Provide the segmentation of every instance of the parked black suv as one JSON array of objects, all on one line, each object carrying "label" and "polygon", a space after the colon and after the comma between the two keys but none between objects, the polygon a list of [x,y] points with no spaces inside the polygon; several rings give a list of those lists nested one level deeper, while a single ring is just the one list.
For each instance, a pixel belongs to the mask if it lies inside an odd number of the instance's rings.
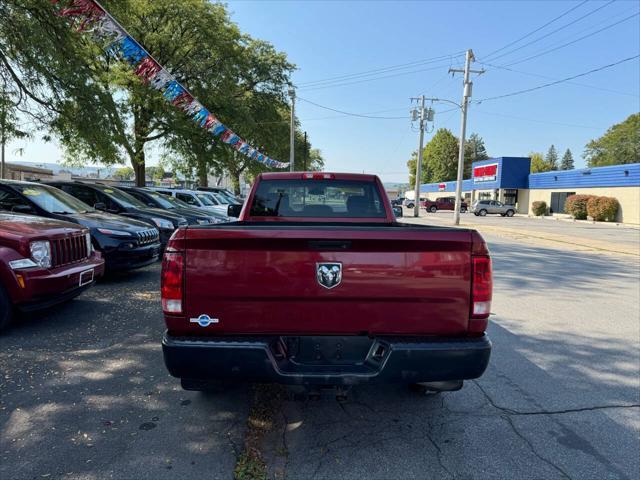
[{"label": "parked black suv", "polygon": [[159,233],[157,229],[145,223],[132,219],[97,211],[91,207],[59,189],[38,183],[0,180],[0,210],[26,214],[31,214],[78,224],[88,228],[91,234],[93,247],[102,253],[107,271],[135,269],[157,261],[160,251]]},{"label": "parked black suv", "polygon": [[113,186],[97,183],[67,182],[48,182],[48,184],[61,189],[67,193],[98,210],[104,211],[136,219],[150,224],[156,227],[160,233],[160,240],[163,251],[170,237],[176,228],[189,225],[187,220],[182,216],[171,213],[161,209],[149,207],[137,199]]},{"label": "parked black suv", "polygon": [[163,209],[179,215],[187,219],[190,225],[203,225],[220,223],[224,223],[231,220],[227,217],[214,211],[208,212],[204,212],[203,210],[191,207],[187,204],[171,196],[163,195],[153,190],[143,187],[120,186],[117,188],[136,198],[145,204],[150,207]]}]

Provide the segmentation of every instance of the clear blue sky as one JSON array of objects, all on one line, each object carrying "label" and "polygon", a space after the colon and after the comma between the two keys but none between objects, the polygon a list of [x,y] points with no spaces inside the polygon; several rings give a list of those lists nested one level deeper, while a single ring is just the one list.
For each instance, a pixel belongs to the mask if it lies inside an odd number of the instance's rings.
[{"label": "clear blue sky", "polygon": [[[294,76],[300,97],[325,106],[354,113],[405,118],[386,120],[342,116],[299,100],[296,113],[312,144],[323,152],[328,170],[378,173],[385,182],[407,182],[406,161],[417,146],[418,136],[408,119],[409,97],[422,94],[461,102],[462,80],[446,74],[449,66],[461,67],[463,56],[431,63],[416,63],[473,48],[477,59],[501,67],[572,41],[640,11],[639,1],[589,2],[581,5],[581,1],[496,2],[278,1],[229,1],[232,18],[246,34],[269,41],[299,67]],[[574,81],[584,85],[566,83],[517,96],[471,105],[467,130],[482,135],[490,156],[525,156],[531,151],[545,151],[554,143],[561,156],[567,147],[573,151],[577,167],[585,165],[581,157],[585,143],[605,132],[608,127],[639,111],[640,61],[636,59]],[[576,43],[510,67],[519,73],[484,65],[486,73],[474,79],[473,100],[477,100],[528,88],[597,68],[640,53],[640,24],[637,16]],[[345,77],[340,84],[317,84],[303,88],[306,83],[413,62],[410,67],[377,73],[375,81],[360,81],[371,77]],[[435,128],[447,127],[459,135],[459,112],[452,111],[436,115]],[[578,8],[538,32],[491,56],[492,52],[536,29],[573,7]],[[49,147],[28,144],[24,160],[37,160],[33,154],[58,155]],[[535,40],[557,29],[561,30],[539,41]],[[434,107],[441,111],[452,108],[446,104]]]}]

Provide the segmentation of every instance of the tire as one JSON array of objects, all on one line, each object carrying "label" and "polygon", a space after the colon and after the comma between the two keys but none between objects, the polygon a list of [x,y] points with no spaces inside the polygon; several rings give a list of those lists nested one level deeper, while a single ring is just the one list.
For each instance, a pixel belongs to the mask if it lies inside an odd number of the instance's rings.
[{"label": "tire", "polygon": [[428,211],[431,213],[436,213],[437,209],[437,207],[435,206],[431,206]]},{"label": "tire", "polygon": [[460,211],[462,212],[460,213],[465,213],[467,212],[467,208],[463,206]]},{"label": "tire", "polygon": [[513,210],[509,210],[506,212],[506,216],[509,217],[513,217],[515,212]]},{"label": "tire", "polygon": [[479,216],[479,213],[478,212],[474,212],[475,217],[476,216]]},{"label": "tire", "polygon": [[0,285],[0,332],[1,332],[7,329],[11,323],[13,316],[13,307],[7,293],[2,285]]},{"label": "tire", "polygon": [[477,213],[481,216],[485,216],[487,215],[487,211],[486,209],[482,209]]},{"label": "tire", "polygon": [[406,207],[410,209],[412,209],[416,206],[412,203],[409,204],[408,203]]}]

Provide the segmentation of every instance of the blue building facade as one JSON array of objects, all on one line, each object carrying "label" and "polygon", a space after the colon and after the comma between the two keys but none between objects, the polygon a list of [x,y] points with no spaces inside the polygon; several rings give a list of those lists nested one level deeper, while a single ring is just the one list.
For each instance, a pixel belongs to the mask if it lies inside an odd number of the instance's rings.
[{"label": "blue building facade", "polygon": [[[472,163],[472,177],[463,181],[462,190],[465,200],[472,202],[478,199],[490,199],[517,206],[518,213],[528,213],[532,202],[538,200],[545,201],[550,208],[551,213],[563,213],[565,199],[572,194],[582,193],[613,196],[618,198],[626,219],[631,223],[640,223],[640,218],[636,222],[634,218],[640,215],[640,163],[530,174],[530,157],[499,157]],[[448,181],[438,183],[422,184],[420,189],[425,198],[435,199],[440,196],[450,196],[455,193],[456,181]]]}]

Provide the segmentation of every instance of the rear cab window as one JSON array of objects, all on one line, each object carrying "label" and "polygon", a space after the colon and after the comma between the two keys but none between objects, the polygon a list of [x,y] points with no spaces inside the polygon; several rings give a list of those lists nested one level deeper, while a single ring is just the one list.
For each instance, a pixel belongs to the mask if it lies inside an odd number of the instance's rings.
[{"label": "rear cab window", "polygon": [[283,179],[263,179],[259,183],[251,204],[250,217],[282,217],[305,218],[368,218],[375,219],[386,218],[386,212],[375,182],[363,180]]}]

